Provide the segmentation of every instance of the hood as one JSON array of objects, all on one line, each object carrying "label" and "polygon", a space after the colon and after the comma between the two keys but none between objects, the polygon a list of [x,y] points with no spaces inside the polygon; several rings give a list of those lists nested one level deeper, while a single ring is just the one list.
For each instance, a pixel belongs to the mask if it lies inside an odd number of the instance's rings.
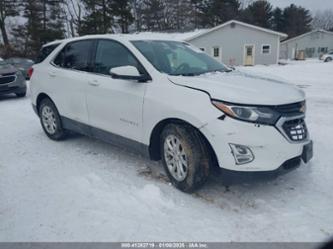
[{"label": "hood", "polygon": [[293,84],[287,83],[282,81],[240,72],[235,71],[228,73],[223,73],[219,72],[215,73],[210,73],[198,76],[191,77],[179,76],[168,76],[169,80],[175,84],[200,90],[207,92],[212,97],[210,98],[237,104],[262,105],[281,105],[299,102],[304,100],[305,96],[304,92]]},{"label": "hood", "polygon": [[13,74],[17,72],[17,69],[13,66],[9,64],[5,64],[7,65],[0,65],[0,76],[5,74],[9,74],[13,73]]}]

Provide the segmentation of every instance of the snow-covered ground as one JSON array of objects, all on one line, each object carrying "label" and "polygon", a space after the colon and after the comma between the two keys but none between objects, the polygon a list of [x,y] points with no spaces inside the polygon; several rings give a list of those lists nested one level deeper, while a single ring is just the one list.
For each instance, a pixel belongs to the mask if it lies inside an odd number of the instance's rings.
[{"label": "snow-covered ground", "polygon": [[308,99],[308,115],[307,122],[315,144],[315,157],[311,163],[275,180],[235,185],[226,190],[218,178],[211,179],[197,194],[190,195],[182,193],[171,186],[160,173],[161,166],[116,147],[90,138],[74,136],[64,142],[53,142],[44,135],[37,118],[33,112],[28,98],[0,97],[0,241],[202,241],[321,241],[333,237],[333,63],[302,62],[284,66],[259,66],[239,69],[243,71],[261,73],[282,77],[305,89]]}]

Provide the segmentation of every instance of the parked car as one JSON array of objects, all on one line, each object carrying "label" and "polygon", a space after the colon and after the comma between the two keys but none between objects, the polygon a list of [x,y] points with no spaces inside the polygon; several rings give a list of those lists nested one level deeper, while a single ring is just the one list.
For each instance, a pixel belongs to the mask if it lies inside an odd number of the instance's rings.
[{"label": "parked car", "polygon": [[322,60],[325,62],[331,62],[333,59],[333,51],[328,52],[330,53],[325,54],[322,56]]},{"label": "parked car", "polygon": [[114,35],[95,35],[63,41],[43,62],[33,66],[33,72],[31,80],[31,92],[32,104],[40,119],[42,127],[49,138],[55,140],[65,139],[67,131],[74,131],[133,149],[148,156],[153,160],[162,160],[166,172],[172,183],[182,191],[190,192],[201,186],[206,180],[213,167],[218,166],[225,172],[243,174],[275,174],[288,171],[299,166],[302,159],[306,164],[312,157],[312,144],[305,122],[305,96],[302,90],[291,84],[230,70],[200,50],[186,43],[166,40],[139,39],[134,36]]},{"label": "parked car", "polygon": [[14,57],[16,58],[11,58],[4,60],[8,63],[12,65],[19,70],[20,70],[26,79],[29,79],[29,75],[28,72],[30,68],[31,68],[34,63],[35,62],[29,59],[23,58]]},{"label": "parked car", "polygon": [[4,61],[0,61],[0,95],[15,93],[17,97],[24,97],[26,94],[26,90],[27,88],[25,79],[21,72],[11,65]]}]

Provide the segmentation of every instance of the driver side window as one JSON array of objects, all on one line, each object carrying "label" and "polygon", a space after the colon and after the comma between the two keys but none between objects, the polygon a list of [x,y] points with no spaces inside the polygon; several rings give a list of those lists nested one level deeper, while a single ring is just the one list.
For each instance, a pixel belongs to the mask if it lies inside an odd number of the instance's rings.
[{"label": "driver side window", "polygon": [[137,68],[140,73],[143,73],[139,63],[135,57],[131,54],[127,48],[117,42],[109,40],[99,40],[97,46],[94,68],[94,72],[106,75],[110,75],[110,71],[112,68],[124,66],[133,66]]}]

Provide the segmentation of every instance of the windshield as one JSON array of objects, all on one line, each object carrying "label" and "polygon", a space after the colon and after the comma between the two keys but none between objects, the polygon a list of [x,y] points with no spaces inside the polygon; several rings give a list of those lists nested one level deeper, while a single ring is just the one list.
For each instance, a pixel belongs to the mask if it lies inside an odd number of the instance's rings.
[{"label": "windshield", "polygon": [[132,41],[133,45],[150,61],[155,68],[161,72],[171,75],[176,75],[191,76],[203,74],[205,73],[219,71],[224,72],[231,71],[223,65],[200,50],[192,47],[189,45],[181,42],[169,41]]}]

